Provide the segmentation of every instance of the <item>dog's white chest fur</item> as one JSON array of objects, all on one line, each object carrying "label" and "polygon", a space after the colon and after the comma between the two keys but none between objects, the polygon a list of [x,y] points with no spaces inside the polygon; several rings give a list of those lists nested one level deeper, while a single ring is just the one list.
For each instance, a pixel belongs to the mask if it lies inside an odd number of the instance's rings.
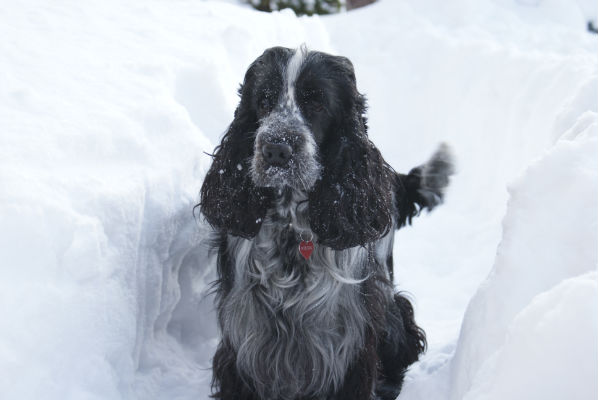
[{"label": "dog's white chest fur", "polygon": [[229,236],[229,253],[236,256],[233,288],[223,302],[223,334],[237,351],[237,367],[244,378],[250,382],[262,398],[292,400],[301,395],[323,396],[340,386],[357,349],[362,347],[367,316],[359,292],[367,251],[361,247],[337,251],[317,245],[309,260],[305,262],[299,252],[299,233],[305,225],[301,205],[286,213],[282,210],[273,210],[263,223],[259,234],[252,240]]}]

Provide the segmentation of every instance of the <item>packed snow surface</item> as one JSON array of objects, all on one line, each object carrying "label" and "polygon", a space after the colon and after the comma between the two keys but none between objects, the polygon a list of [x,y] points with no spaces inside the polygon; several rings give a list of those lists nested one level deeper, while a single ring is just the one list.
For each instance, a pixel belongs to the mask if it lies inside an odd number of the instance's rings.
[{"label": "packed snow surface", "polygon": [[584,30],[588,20],[597,20],[594,1],[540,0],[382,0],[369,7],[330,17],[297,18],[288,10],[266,15],[231,2],[142,0],[120,1],[25,1],[0,4],[0,356],[0,392],[2,399],[208,399],[211,359],[218,337],[208,285],[215,278],[213,260],[201,243],[209,228],[191,215],[211,152],[231,119],[237,101],[236,90],[248,64],[269,46],[308,47],[349,57],[355,65],[359,89],[369,97],[370,135],[394,168],[404,172],[425,160],[440,142],[449,142],[456,154],[459,168],[442,207],[397,233],[395,248],[397,288],[411,292],[418,321],[428,333],[429,351],[410,371],[400,400],[596,399],[598,395],[598,287],[597,283],[598,197],[597,37]]}]

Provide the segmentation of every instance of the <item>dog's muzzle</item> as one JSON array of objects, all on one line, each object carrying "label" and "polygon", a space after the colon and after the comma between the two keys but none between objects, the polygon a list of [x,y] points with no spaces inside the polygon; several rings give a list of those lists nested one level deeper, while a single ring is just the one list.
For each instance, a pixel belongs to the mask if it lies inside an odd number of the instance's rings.
[{"label": "dog's muzzle", "polygon": [[295,115],[289,116],[289,113],[273,113],[264,119],[256,133],[254,152],[251,168],[251,176],[256,186],[281,188],[288,187],[308,191],[320,176],[321,167],[317,160],[316,147],[312,133],[301,119]]}]

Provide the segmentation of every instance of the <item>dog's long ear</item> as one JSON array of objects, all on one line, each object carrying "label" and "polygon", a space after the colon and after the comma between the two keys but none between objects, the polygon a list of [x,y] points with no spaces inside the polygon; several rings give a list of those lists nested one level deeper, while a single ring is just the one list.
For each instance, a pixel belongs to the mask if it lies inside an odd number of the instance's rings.
[{"label": "dog's long ear", "polygon": [[255,133],[257,129],[257,118],[250,105],[251,101],[248,88],[252,79],[252,68],[250,67],[240,90],[241,100],[236,110],[234,119],[224,136],[221,143],[215,150],[213,156],[213,162],[204,180],[201,190],[200,210],[208,221],[213,227],[234,235],[246,238],[254,237],[259,230],[272,198],[271,189],[257,187],[253,184],[250,173],[250,165],[253,154]]},{"label": "dog's long ear", "polygon": [[327,132],[327,138],[321,146],[320,159],[323,165],[322,176],[316,183],[309,196],[309,217],[311,229],[317,234],[319,243],[337,250],[364,245],[385,235],[392,227],[392,214],[391,181],[395,174],[385,161],[379,151],[368,138],[365,114],[366,105],[365,98],[357,91],[353,67],[348,59],[341,57],[334,57],[334,69],[339,74],[334,78],[339,80],[340,95],[342,111],[339,120],[335,122],[333,132]]},{"label": "dog's long ear", "polygon": [[455,173],[454,158],[450,149],[446,144],[441,144],[429,161],[424,164],[414,168],[406,175],[402,174],[395,174],[394,180],[395,192],[395,199],[397,211],[397,229],[407,224],[411,224],[412,218],[418,215],[424,209],[430,211],[443,202],[445,189],[447,188],[450,176]]}]

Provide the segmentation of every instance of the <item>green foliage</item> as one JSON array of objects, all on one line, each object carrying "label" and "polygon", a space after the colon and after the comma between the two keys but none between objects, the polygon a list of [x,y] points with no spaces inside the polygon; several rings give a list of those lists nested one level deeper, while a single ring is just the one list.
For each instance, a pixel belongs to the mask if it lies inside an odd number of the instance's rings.
[{"label": "green foliage", "polygon": [[251,5],[258,10],[263,11],[270,12],[274,10],[280,10],[286,8],[292,8],[297,15],[329,14],[336,13],[340,11],[343,3],[342,0],[245,0]]}]

